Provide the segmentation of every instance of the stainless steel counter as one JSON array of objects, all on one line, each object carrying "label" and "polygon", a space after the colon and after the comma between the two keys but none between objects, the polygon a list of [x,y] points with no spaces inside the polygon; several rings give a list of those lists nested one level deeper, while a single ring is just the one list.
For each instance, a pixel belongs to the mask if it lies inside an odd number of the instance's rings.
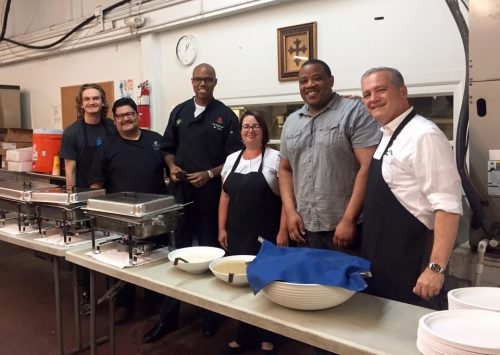
[{"label": "stainless steel counter", "polygon": [[85,254],[89,250],[77,249],[66,251],[66,259],[75,264],[125,281],[225,315],[321,348],[343,354],[419,354],[416,343],[418,319],[432,310],[363,294],[356,294],[344,304],[330,309],[318,311],[301,311],[285,308],[271,302],[261,294],[254,296],[248,287],[235,287],[218,280],[209,272],[202,274],[190,274],[177,269],[170,263],[164,261],[127,269],[119,269],[102,263]]}]

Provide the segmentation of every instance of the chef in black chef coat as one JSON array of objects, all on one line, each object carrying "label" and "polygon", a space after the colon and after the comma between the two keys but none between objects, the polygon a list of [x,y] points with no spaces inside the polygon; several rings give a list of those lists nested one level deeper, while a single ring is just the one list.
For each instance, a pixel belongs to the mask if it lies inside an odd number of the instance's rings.
[{"label": "chef in black chef coat", "polygon": [[375,68],[367,71],[361,79],[363,101],[371,115],[382,127],[383,136],[371,162],[364,204],[364,220],[362,244],[362,256],[371,261],[373,278],[367,280],[369,293],[403,302],[435,308],[441,308],[438,296],[443,289],[446,267],[453,248],[462,211],[461,196],[461,183],[453,157],[452,150],[446,137],[434,123],[417,114],[407,100],[407,90],[402,75],[393,68]]},{"label": "chef in black chef coat", "polygon": [[[133,192],[163,194],[167,192],[164,178],[166,170],[166,165],[164,159],[165,153],[160,150],[161,135],[155,132],[139,128],[139,119],[136,102],[129,98],[122,98],[115,101],[112,109],[115,123],[118,134],[110,138],[103,146],[92,166],[90,180],[93,187],[106,188],[107,193],[122,192]],[[133,316],[135,308],[135,289],[133,285],[127,284],[123,290],[118,294],[117,301],[118,308],[115,315],[116,323],[121,324],[127,321]],[[167,244],[167,238],[163,235],[149,239],[156,243]],[[170,310],[174,309],[178,312],[179,304],[177,300],[169,298]],[[171,330],[177,327],[178,318],[177,313],[172,319]]]}]

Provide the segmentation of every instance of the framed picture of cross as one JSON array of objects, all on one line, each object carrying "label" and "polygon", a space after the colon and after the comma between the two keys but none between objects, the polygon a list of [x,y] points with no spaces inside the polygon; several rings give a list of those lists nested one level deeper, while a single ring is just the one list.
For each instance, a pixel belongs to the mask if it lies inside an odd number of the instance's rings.
[{"label": "framed picture of cross", "polygon": [[279,81],[284,81],[297,80],[299,71],[303,63],[309,59],[313,59],[317,57],[316,31],[316,22],[280,28],[277,31],[278,55],[278,77]]}]

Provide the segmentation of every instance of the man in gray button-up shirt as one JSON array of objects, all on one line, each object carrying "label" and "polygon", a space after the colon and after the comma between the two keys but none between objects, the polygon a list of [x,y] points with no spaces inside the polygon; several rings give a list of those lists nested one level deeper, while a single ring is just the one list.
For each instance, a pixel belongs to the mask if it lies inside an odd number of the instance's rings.
[{"label": "man in gray button-up shirt", "polygon": [[281,137],[281,154],[279,178],[280,190],[286,214],[289,233],[291,238],[299,243],[312,247],[333,249],[350,247],[355,241],[355,236],[361,232],[357,226],[360,220],[368,170],[371,158],[380,139],[379,127],[367,113],[362,103],[356,100],[342,98],[332,90],[334,80],[329,67],[322,61],[313,59],[305,62],[299,73],[299,83],[300,93],[305,103],[303,107],[289,116],[284,125]]}]

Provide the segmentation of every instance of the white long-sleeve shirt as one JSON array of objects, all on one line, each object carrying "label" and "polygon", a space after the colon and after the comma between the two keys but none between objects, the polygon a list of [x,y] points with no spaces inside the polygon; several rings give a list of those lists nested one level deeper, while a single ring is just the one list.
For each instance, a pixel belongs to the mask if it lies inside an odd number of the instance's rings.
[{"label": "white long-sleeve shirt", "polygon": [[[394,195],[403,206],[429,229],[434,229],[434,211],[441,210],[445,212],[463,214],[461,198],[461,182],[453,156],[452,150],[447,139],[443,133],[434,123],[420,115],[416,115],[399,134],[383,158],[382,175]],[[383,127],[382,126],[383,137],[374,155],[374,159],[380,159],[391,137],[398,126],[411,111],[411,108]]]}]

